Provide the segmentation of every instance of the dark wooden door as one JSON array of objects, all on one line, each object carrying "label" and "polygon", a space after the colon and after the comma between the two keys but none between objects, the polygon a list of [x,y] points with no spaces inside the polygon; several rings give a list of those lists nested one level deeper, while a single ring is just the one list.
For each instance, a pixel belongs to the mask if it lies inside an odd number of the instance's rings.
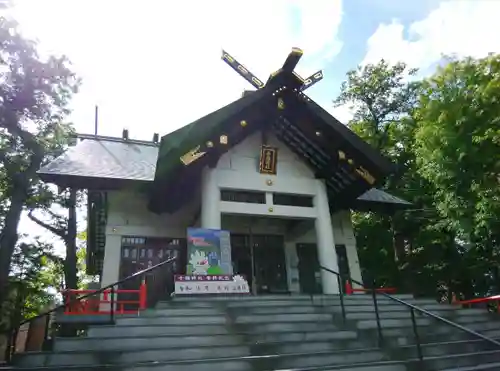
[{"label": "dark wooden door", "polygon": [[342,290],[346,290],[345,289],[346,282],[350,279],[350,271],[349,264],[347,256],[346,247],[345,245],[336,245],[335,247],[336,251],[339,270],[341,277]]},{"label": "dark wooden door", "polygon": [[[173,257],[178,258],[172,264],[166,265],[146,274],[146,276],[140,276],[123,283],[120,288],[137,290],[144,278],[148,289],[148,305],[152,305],[158,300],[171,293],[175,285],[171,277],[175,274],[184,274],[186,265],[186,239],[164,238],[124,237],[122,240],[122,250],[120,272],[120,279],[126,278],[140,271]],[[125,293],[119,295],[119,300],[137,300],[137,294],[129,294]],[[125,307],[131,309],[137,305],[131,304]]]},{"label": "dark wooden door", "polygon": [[246,277],[250,287],[254,284],[258,293],[281,293],[288,292],[288,286],[284,247],[284,240],[283,236],[277,235],[255,235],[233,234],[231,238],[233,269],[234,274],[240,274]]},{"label": "dark wooden door", "polygon": [[296,248],[298,259],[299,283],[301,292],[309,294],[318,294],[322,293],[322,286],[321,284],[319,264],[316,244],[306,243],[296,244]]},{"label": "dark wooden door", "polygon": [[235,234],[237,235],[231,235],[231,256],[233,267],[233,275],[242,275],[247,281],[250,287],[252,287],[253,279],[253,271],[252,253],[250,249],[249,235]]},{"label": "dark wooden door", "polygon": [[288,292],[288,286],[284,247],[284,240],[283,236],[277,235],[253,235],[254,247],[254,260],[256,275],[257,293],[284,293]]}]

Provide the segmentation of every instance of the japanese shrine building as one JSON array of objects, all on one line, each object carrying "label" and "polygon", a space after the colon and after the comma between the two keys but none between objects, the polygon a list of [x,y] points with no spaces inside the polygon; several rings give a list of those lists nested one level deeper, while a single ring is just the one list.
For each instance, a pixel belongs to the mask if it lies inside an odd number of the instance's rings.
[{"label": "japanese shrine building", "polygon": [[395,171],[394,165],[304,94],[303,90],[321,78],[318,73],[305,80],[292,71],[301,55],[300,50],[294,49],[283,66],[264,84],[225,52],[222,58],[258,89],[190,124],[151,142],[129,139],[127,130],[118,138],[87,135],[80,136],[80,141],[63,155],[41,169],[39,173],[43,180],[60,186],[88,189],[88,229],[87,265],[88,273],[100,275],[101,285],[110,284],[150,264],[154,264],[167,257],[178,256],[175,270],[182,274],[186,265],[186,229],[190,227],[228,230],[231,234],[233,271],[255,280],[256,293],[300,292],[312,289],[329,294],[339,293],[336,277],[319,269],[318,263],[324,267],[349,274],[361,282],[361,272],[349,210],[389,212],[411,205],[377,188],[388,174]]}]

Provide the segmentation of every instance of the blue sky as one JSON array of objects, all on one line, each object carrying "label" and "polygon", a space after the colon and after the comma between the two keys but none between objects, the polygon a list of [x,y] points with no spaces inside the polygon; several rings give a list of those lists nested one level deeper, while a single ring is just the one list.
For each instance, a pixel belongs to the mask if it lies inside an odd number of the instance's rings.
[{"label": "blue sky", "polygon": [[343,46],[339,54],[324,67],[325,75],[328,80],[319,87],[317,93],[322,96],[336,96],[340,90],[340,85],[345,78],[346,72],[359,64],[364,58],[366,53],[367,41],[376,31],[380,24],[389,24],[394,20],[400,21],[405,27],[407,37],[408,26],[414,22],[424,18],[433,10],[438,9],[440,1],[435,0],[406,1],[402,0],[352,0],[343,2],[344,15],[338,31],[338,38],[343,41]]},{"label": "blue sky", "polygon": [[[15,8],[11,11],[19,21],[25,35],[39,39],[41,53],[67,54],[73,62],[75,71],[84,79],[82,89],[73,101],[71,119],[80,133],[93,133],[94,105],[100,105],[99,134],[120,136],[123,128],[129,129],[131,138],[150,140],[155,132],[164,135],[240,97],[243,90],[251,86],[220,60],[223,47],[265,82],[270,72],[280,67],[293,46],[302,48],[305,53],[296,71],[306,77],[322,68],[326,78],[308,91],[312,98],[342,121],[347,122],[352,114],[348,107],[333,108],[332,103],[348,70],[367,63],[377,63],[382,57],[392,63],[403,61],[421,70],[423,75],[429,74],[444,54],[483,57],[490,52],[500,52],[500,39],[497,28],[500,0],[332,0],[185,0],[178,2],[166,0],[14,0]],[[24,218],[20,229],[36,233],[37,228]]]}]

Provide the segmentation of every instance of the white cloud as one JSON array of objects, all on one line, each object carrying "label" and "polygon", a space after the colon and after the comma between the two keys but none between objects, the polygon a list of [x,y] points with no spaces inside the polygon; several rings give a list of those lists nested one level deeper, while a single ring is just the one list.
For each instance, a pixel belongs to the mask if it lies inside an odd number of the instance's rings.
[{"label": "white cloud", "polygon": [[424,19],[413,23],[408,28],[408,36],[404,35],[405,28],[399,21],[395,20],[390,24],[381,24],[373,35],[368,40],[368,50],[362,64],[377,62],[383,58],[392,63],[399,61],[406,61],[410,66],[420,68],[424,70],[440,60],[443,54],[447,55],[454,54],[460,57],[464,56],[483,57],[490,52],[500,52],[500,41],[498,29],[498,16],[500,12],[500,2],[493,0],[450,0],[442,3]]},{"label": "white cloud", "polygon": [[355,111],[355,107],[350,107],[352,106],[348,104],[344,104],[337,107],[333,107],[328,109],[329,112],[337,119],[341,122],[341,123],[346,124],[353,118]]},{"label": "white cloud", "polygon": [[298,71],[304,73],[321,68],[326,58],[341,50],[336,35],[342,17],[341,0],[320,0],[312,2],[301,0],[210,1],[198,0],[183,1],[145,0],[141,1],[115,0],[100,1],[94,0],[17,0],[16,14],[27,34],[40,38],[44,50],[66,53],[74,62],[76,69],[84,79],[83,91],[75,98],[73,119],[79,131],[93,132],[94,103],[100,106],[100,134],[120,136],[122,128],[129,128],[132,138],[151,139],[153,132],[168,133],[238,98],[243,89],[252,87],[220,60],[221,48],[225,49],[265,82],[269,74],[281,66],[292,46],[299,46],[306,52]]}]

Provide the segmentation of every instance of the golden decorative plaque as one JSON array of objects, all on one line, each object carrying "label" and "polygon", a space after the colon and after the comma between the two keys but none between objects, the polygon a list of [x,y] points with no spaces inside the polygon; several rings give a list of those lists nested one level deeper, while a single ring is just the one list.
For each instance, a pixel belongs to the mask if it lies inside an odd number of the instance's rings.
[{"label": "golden decorative plaque", "polygon": [[265,174],[271,174],[276,175],[277,171],[277,148],[273,147],[266,146],[262,146],[260,155],[259,172]]},{"label": "golden decorative plaque", "polygon": [[187,166],[206,154],[206,152],[204,151],[200,152],[200,146],[197,146],[197,147],[187,152],[187,153],[180,157],[180,161],[185,165]]}]

